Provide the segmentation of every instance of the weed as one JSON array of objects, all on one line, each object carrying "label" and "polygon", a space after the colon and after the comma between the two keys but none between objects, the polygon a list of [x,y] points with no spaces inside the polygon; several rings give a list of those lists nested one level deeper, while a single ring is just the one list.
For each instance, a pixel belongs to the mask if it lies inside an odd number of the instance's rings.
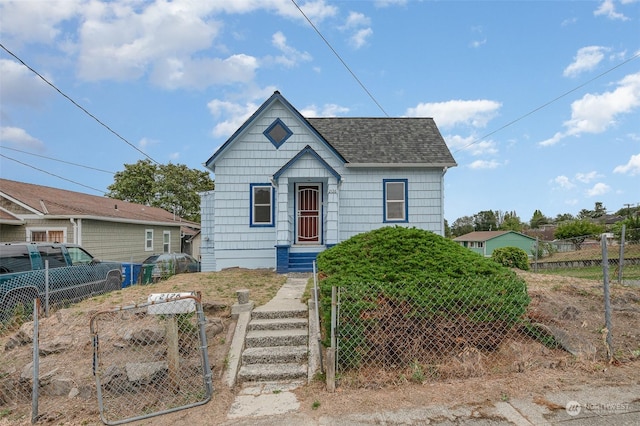
[{"label": "weed", "polygon": [[321,403],[317,400],[315,400],[312,405],[312,409],[315,410],[316,410],[320,407]]},{"label": "weed", "polygon": [[5,409],[0,410],[0,419],[7,417],[11,414],[11,410],[9,408],[5,408]]},{"label": "weed", "polygon": [[504,392],[502,392],[501,395],[501,401],[504,402],[508,402],[509,400],[510,399],[508,394]]},{"label": "weed", "polygon": [[425,379],[425,375],[422,366],[415,360],[414,360],[411,365],[412,373],[411,380],[417,383],[422,383]]},{"label": "weed", "polygon": [[279,394],[283,391],[280,389],[275,389],[274,391],[273,389],[273,394]]}]

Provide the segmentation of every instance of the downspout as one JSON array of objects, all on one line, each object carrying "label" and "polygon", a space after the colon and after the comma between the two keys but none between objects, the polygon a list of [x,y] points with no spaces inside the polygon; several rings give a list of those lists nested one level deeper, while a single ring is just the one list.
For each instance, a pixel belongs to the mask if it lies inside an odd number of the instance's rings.
[{"label": "downspout", "polygon": [[74,236],[73,239],[73,243],[76,244],[81,245],[81,235],[79,235],[80,225],[80,224],[76,222],[74,218],[70,218],[70,221],[73,226],[73,232]]},{"label": "downspout", "polygon": [[445,215],[444,208],[444,191],[445,187],[444,182],[444,177],[448,169],[448,167],[443,167],[443,168],[441,180],[441,227],[442,237],[446,237],[445,227],[444,220],[445,222],[444,213]]}]

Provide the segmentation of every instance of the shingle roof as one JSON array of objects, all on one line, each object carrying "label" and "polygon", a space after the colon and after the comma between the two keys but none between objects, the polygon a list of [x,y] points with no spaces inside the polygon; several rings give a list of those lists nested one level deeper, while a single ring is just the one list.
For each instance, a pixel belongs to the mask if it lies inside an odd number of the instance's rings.
[{"label": "shingle roof", "polygon": [[308,118],[307,121],[352,165],[412,164],[426,166],[452,167],[457,165],[438,129],[432,118],[358,118],[340,117],[338,118]]},{"label": "shingle roof", "polygon": [[[45,214],[53,216],[72,217],[79,218],[86,217],[124,222],[161,223],[184,224],[199,227],[199,225],[182,219],[163,209],[124,201],[65,190],[4,179],[0,179],[0,199],[8,197],[24,205],[35,214]],[[12,210],[6,202],[2,205],[8,210]],[[14,212],[18,217],[23,213]]]},{"label": "shingle roof", "polygon": [[513,233],[518,234],[531,239],[536,239],[527,235],[514,231],[474,231],[452,239],[459,242],[466,241],[487,241],[502,235],[509,233]]}]

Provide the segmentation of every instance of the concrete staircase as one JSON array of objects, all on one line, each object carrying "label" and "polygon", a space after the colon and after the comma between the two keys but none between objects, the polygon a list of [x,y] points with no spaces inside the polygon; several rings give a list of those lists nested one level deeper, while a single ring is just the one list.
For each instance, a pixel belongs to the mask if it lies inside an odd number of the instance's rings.
[{"label": "concrete staircase", "polygon": [[277,307],[270,309],[268,305],[253,310],[247,329],[238,377],[238,382],[251,382],[293,380],[306,380],[308,373],[309,334],[308,327],[308,310],[304,305],[287,308]]}]

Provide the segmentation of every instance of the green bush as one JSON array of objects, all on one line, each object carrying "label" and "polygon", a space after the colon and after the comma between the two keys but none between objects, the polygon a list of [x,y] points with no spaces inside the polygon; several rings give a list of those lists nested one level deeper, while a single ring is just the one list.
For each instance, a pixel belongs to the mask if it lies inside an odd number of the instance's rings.
[{"label": "green bush", "polygon": [[[453,241],[421,229],[400,227],[386,227],[357,235],[319,254],[317,260],[320,282],[320,305],[325,333],[325,344],[329,343],[331,287],[341,287],[340,312],[351,312],[351,322],[340,324],[342,335],[349,334],[350,340],[339,342],[343,351],[348,350],[347,346],[354,346],[353,353],[360,353],[359,348],[367,346],[364,330],[368,318],[385,308],[403,321],[414,317],[435,324],[448,320],[476,324],[479,328],[469,330],[469,341],[478,341],[479,330],[498,329],[506,331],[523,317],[529,301],[525,282],[510,269],[465,248]],[[358,364],[359,360],[351,359],[351,365]]]},{"label": "green bush", "polygon": [[529,264],[529,259],[527,253],[522,249],[515,247],[503,247],[493,250],[491,257],[494,261],[504,266],[511,268],[515,268],[526,271],[530,269]]}]

